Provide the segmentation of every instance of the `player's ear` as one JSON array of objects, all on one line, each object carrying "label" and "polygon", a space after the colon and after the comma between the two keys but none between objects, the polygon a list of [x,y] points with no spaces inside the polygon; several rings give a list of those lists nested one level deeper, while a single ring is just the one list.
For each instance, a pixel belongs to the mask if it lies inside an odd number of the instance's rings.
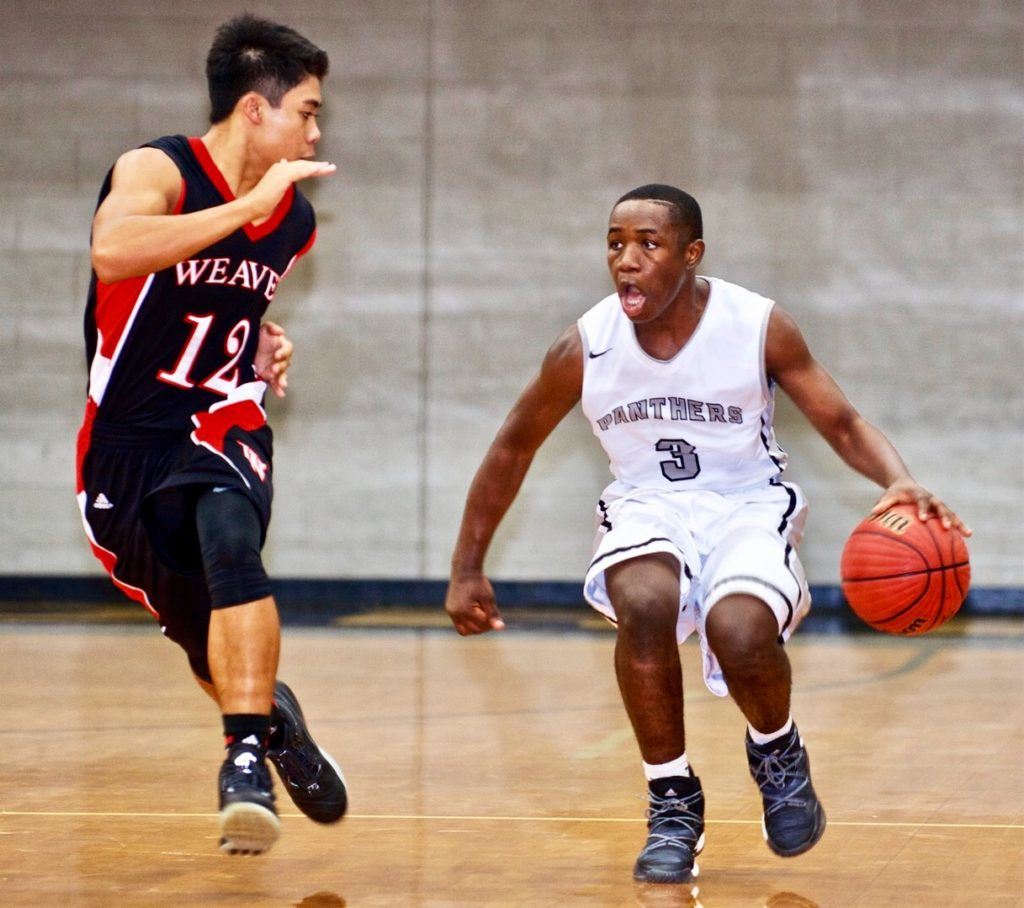
[{"label": "player's ear", "polygon": [[237,107],[242,113],[248,121],[255,125],[259,125],[262,121],[262,105],[266,102],[257,92],[248,92],[239,99]]},{"label": "player's ear", "polygon": [[701,239],[695,239],[688,244],[684,252],[687,268],[694,268],[699,264],[703,257],[705,252],[705,242]]}]

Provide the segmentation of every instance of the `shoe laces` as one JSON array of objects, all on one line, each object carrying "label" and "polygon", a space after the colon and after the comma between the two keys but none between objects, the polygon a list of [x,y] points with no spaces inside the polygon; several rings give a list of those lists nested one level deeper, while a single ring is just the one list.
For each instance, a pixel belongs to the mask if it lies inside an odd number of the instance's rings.
[{"label": "shoe laces", "polygon": [[799,795],[811,784],[805,765],[803,748],[798,739],[781,752],[775,751],[762,757],[753,764],[752,772],[765,800],[771,802],[765,811],[770,814],[787,806],[805,807],[808,801]]},{"label": "shoe laces", "polygon": [[268,768],[262,763],[253,763],[247,771],[230,763],[226,763],[222,776],[222,785],[225,790],[236,790],[248,788],[255,788],[265,793],[270,794],[272,790],[272,783]]},{"label": "shoe laces", "polygon": [[665,846],[677,846],[684,845],[691,849],[695,848],[701,834],[703,823],[703,817],[693,809],[701,800],[703,796],[702,792],[698,791],[688,796],[662,797],[649,791],[649,805],[647,815],[649,834],[645,851]]},{"label": "shoe laces", "polygon": [[284,772],[287,777],[288,784],[295,786],[306,786],[315,783],[322,769],[322,763],[311,757],[303,747],[290,747],[287,742],[284,747],[272,754],[272,758]]}]

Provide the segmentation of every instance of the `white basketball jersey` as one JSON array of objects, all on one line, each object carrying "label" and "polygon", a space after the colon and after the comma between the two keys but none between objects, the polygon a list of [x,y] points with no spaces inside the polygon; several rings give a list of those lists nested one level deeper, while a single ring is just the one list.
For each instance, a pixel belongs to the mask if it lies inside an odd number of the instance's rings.
[{"label": "white basketball jersey", "polygon": [[707,278],[711,293],[699,324],[683,348],[669,361],[656,360],[642,349],[616,294],[607,297],[577,320],[585,351],[582,408],[606,453],[622,495],[636,489],[676,490],[705,489],[719,491],[734,490],[765,483],[780,475],[786,464],[786,453],[776,444],[773,431],[774,383],[767,379],[764,362],[764,344],[773,301],[718,278]]}]

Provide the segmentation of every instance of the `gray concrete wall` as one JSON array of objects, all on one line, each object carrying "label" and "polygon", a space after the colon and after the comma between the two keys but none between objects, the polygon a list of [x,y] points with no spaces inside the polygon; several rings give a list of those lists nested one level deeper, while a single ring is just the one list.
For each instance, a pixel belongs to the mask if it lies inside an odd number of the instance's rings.
[{"label": "gray concrete wall", "polygon": [[[1024,585],[1024,415],[1020,376],[1024,330],[1024,8],[1019,0],[882,2],[823,0],[614,3],[556,0],[272,1],[244,5],[303,30],[332,54],[322,150],[341,172],[311,191],[321,221],[318,247],[281,288],[270,314],[287,326],[298,347],[288,401],[270,404],[278,441],[276,510],[267,561],[278,577],[443,577],[469,480],[503,416],[558,331],[609,290],[601,238],[616,195],[645,181],[672,182],[692,191],[704,205],[709,252],[705,270],[775,297],[797,317],[815,350],[863,412],[891,436],[919,478],[949,499],[977,531],[971,549],[977,584]],[[201,133],[206,120],[202,62],[216,24],[243,8],[235,3],[7,0],[0,8],[0,343],[0,510],[0,573],[96,573],[73,502],[73,446],[85,381],[80,322],[88,271],[87,238],[100,179],[120,152],[163,132]],[[599,448],[577,412],[548,441],[496,543],[489,567],[498,578],[578,578],[588,559],[594,501],[608,476]],[[836,582],[842,540],[875,498],[875,488],[843,466],[790,406],[782,404],[779,433],[813,508],[803,555],[813,582]]]}]

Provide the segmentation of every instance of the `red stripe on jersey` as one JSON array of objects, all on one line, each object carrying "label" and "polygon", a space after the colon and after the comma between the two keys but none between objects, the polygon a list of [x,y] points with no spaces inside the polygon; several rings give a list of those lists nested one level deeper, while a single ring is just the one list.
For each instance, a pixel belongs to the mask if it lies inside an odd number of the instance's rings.
[{"label": "red stripe on jersey", "polygon": [[97,279],[96,290],[95,324],[100,337],[101,345],[97,351],[108,359],[112,359],[122,335],[150,275],[129,278],[112,284],[107,284]]},{"label": "red stripe on jersey", "polygon": [[[188,141],[193,152],[206,174],[226,202],[234,201],[236,197],[200,137],[190,137]],[[258,225],[249,223],[242,226],[250,240],[257,241],[266,237],[276,229],[289,211],[294,197],[294,186],[290,185],[282,197],[269,219]]]},{"label": "red stripe on jersey", "polygon": [[78,432],[76,444],[76,494],[82,493],[84,489],[83,468],[85,457],[91,445],[91,437],[93,424],[98,407],[97,403],[90,397],[87,401],[83,422]]},{"label": "red stripe on jersey", "polygon": [[208,411],[194,414],[191,419],[197,428],[190,435],[195,444],[203,444],[219,452],[224,453],[224,439],[228,431],[236,426],[247,431],[258,429],[266,423],[265,413],[260,406],[251,400],[243,400],[228,404],[215,405]]},{"label": "red stripe on jersey", "polygon": [[185,201],[187,184],[185,178],[182,176],[180,193],[174,208],[172,214],[176,215],[180,214],[183,209]]}]

